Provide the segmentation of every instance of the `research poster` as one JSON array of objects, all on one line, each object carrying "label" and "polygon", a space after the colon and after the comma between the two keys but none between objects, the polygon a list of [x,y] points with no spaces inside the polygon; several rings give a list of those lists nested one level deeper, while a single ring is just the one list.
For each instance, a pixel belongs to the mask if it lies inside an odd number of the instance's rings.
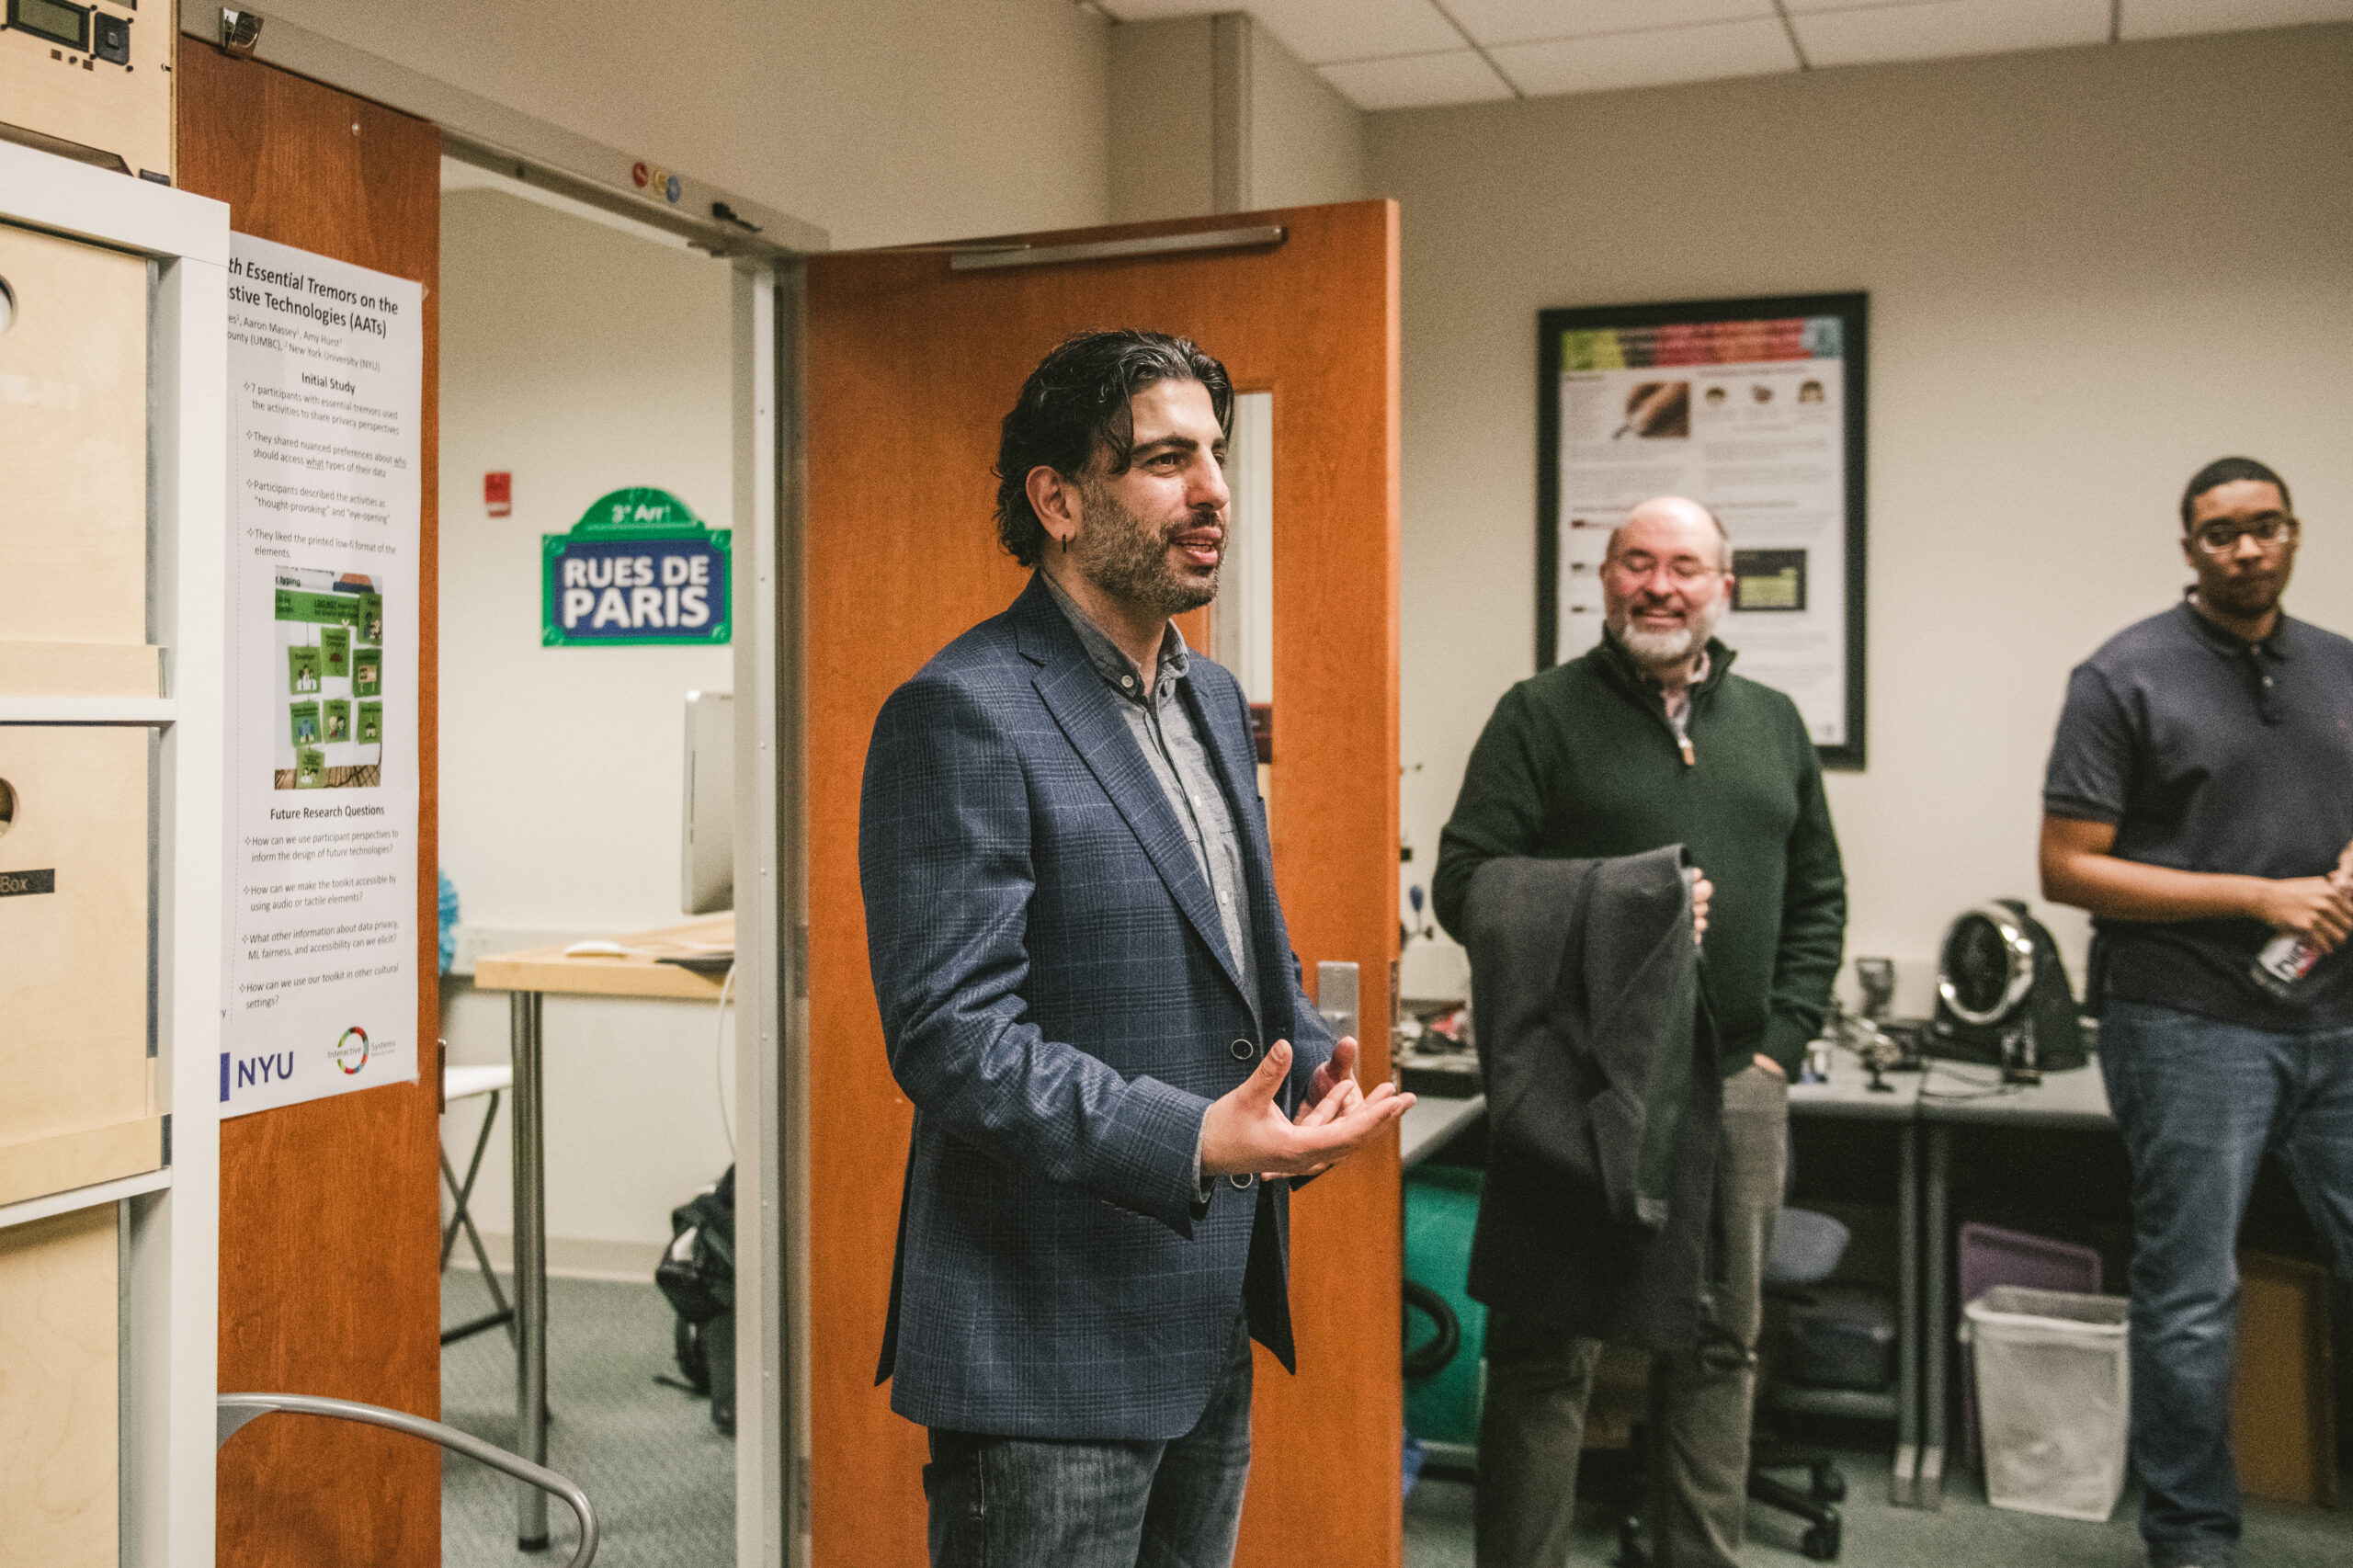
[{"label": "research poster", "polygon": [[1540,593],[1540,620],[1550,608],[1554,661],[1572,659],[1599,642],[1605,619],[1600,572],[1610,530],[1632,505],[1663,493],[1689,496],[1711,506],[1730,534],[1733,574],[1729,606],[1716,634],[1738,653],[1737,672],[1789,694],[1828,764],[1861,765],[1860,584],[1849,572],[1862,547],[1859,501],[1861,296],[1826,298],[1698,306],[1597,311],[1547,311],[1540,315],[1547,365],[1549,594]]},{"label": "research poster", "polygon": [[229,283],[230,483],[228,807],[230,818],[228,1010],[217,1074],[225,1118],[417,1078],[417,662],[423,344],[421,285],[246,236],[233,235]]}]

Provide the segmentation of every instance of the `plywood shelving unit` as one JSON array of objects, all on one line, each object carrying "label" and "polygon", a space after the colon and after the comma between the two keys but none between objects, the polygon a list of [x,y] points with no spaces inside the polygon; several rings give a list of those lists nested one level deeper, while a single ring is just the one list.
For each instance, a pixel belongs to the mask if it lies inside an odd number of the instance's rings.
[{"label": "plywood shelving unit", "polygon": [[[31,482],[0,495],[0,558],[9,562],[10,595],[50,595],[0,623],[0,772],[45,770],[40,792],[85,813],[55,813],[17,837],[44,868],[84,865],[117,892],[49,932],[40,983],[0,966],[36,1027],[67,1038],[49,1062],[7,1062],[16,1108],[0,1114],[0,1363],[40,1369],[31,1379],[0,1379],[0,1483],[46,1466],[37,1506],[12,1506],[0,1561],[201,1568],[214,1562],[214,1406],[218,1312],[218,1062],[222,979],[227,207],[163,186],[0,141],[0,236],[35,296],[85,274],[115,279],[115,318],[81,335],[55,311],[27,310],[18,325],[57,338],[0,354],[0,415],[52,441],[98,443],[85,477],[133,528],[94,546],[70,495],[34,502]],[[89,408],[73,355],[142,356],[144,416],[128,430],[119,407]],[[45,1073],[69,1085],[49,1113],[28,1111],[25,1086]],[[13,473],[73,483],[71,470],[0,449]],[[19,869],[6,836],[0,836],[0,872]],[[82,993],[59,991],[61,971]]]}]

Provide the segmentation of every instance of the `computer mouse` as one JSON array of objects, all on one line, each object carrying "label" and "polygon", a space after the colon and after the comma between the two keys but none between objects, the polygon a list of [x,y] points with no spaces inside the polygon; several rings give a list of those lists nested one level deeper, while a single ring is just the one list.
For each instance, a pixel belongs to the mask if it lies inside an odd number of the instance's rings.
[{"label": "computer mouse", "polygon": [[608,939],[590,939],[573,943],[564,949],[564,957],[605,957],[619,958],[626,955],[626,950],[620,943]]}]

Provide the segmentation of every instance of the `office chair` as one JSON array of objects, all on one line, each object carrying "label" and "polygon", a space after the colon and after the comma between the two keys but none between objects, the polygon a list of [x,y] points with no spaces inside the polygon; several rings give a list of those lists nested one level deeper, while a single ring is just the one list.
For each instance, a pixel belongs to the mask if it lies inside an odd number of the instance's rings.
[{"label": "office chair", "polygon": [[216,1451],[244,1426],[262,1415],[276,1413],[303,1415],[375,1426],[416,1437],[464,1454],[562,1499],[573,1509],[580,1525],[580,1539],[568,1568],[590,1568],[598,1546],[599,1524],[585,1493],[565,1477],[458,1429],[408,1413],[343,1399],[311,1395],[234,1392],[218,1395],[216,1405]]},{"label": "office chair", "polygon": [[[1842,1520],[1835,1505],[1845,1498],[1847,1484],[1831,1455],[1822,1449],[1790,1444],[1752,1431],[1747,1492],[1750,1499],[1806,1522],[1799,1548],[1808,1559],[1836,1562],[1841,1550]],[[1836,1270],[1850,1238],[1847,1227],[1832,1217],[1809,1210],[1784,1208],[1779,1212],[1762,1273],[1763,1293],[1767,1299],[1804,1303],[1809,1300],[1804,1288],[1821,1283]],[[1803,1492],[1775,1478],[1770,1471],[1798,1469],[1809,1471],[1809,1485]]]},{"label": "office chair", "polygon": [[[1806,1525],[1799,1548],[1809,1560],[1835,1562],[1842,1548],[1843,1523],[1836,1505],[1846,1495],[1847,1483],[1828,1451],[1785,1442],[1752,1432],[1746,1486],[1748,1499],[1797,1517]],[[1824,1281],[1837,1268],[1850,1236],[1845,1226],[1828,1215],[1784,1207],[1779,1212],[1762,1273],[1763,1294],[1768,1300],[1806,1301],[1804,1288]],[[1620,1511],[1619,1528],[1620,1568],[1650,1568],[1651,1556],[1641,1537],[1644,1523],[1639,1500]],[[1802,1490],[1776,1478],[1771,1471],[1801,1469],[1810,1471],[1809,1486]]]},{"label": "office chair", "polygon": [[511,1344],[517,1340],[514,1309],[504,1295],[470,1211],[470,1201],[493,1129],[501,1095],[512,1087],[513,1074],[510,1065],[451,1065],[443,1069],[443,1099],[445,1107],[465,1098],[487,1096],[489,1102],[462,1183],[456,1176],[445,1148],[439,1152],[441,1174],[454,1202],[453,1213],[445,1229],[440,1253],[440,1269],[445,1273],[460,1230],[465,1233],[497,1310],[441,1331],[440,1344],[448,1346],[495,1326],[505,1326]]}]

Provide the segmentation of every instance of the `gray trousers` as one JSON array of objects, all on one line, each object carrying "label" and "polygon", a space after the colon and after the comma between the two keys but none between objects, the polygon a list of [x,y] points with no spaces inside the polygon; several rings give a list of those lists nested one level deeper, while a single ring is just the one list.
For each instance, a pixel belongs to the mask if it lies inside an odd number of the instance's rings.
[{"label": "gray trousers", "polygon": [[[1789,1094],[1785,1080],[1754,1064],[1725,1081],[1718,1183],[1723,1240],[1714,1290],[1718,1339],[1692,1364],[1654,1360],[1650,1418],[1658,1485],[1650,1506],[1654,1560],[1661,1568],[1727,1568],[1737,1562],[1745,1519],[1746,1474],[1761,1310],[1761,1267],[1782,1197]],[[1538,1318],[1499,1312],[1489,1316],[1486,1341],[1487,1378],[1481,1426],[1474,1519],[1476,1568],[1559,1568],[1568,1561],[1586,1408],[1603,1346],[1600,1341],[1565,1336]]]}]

